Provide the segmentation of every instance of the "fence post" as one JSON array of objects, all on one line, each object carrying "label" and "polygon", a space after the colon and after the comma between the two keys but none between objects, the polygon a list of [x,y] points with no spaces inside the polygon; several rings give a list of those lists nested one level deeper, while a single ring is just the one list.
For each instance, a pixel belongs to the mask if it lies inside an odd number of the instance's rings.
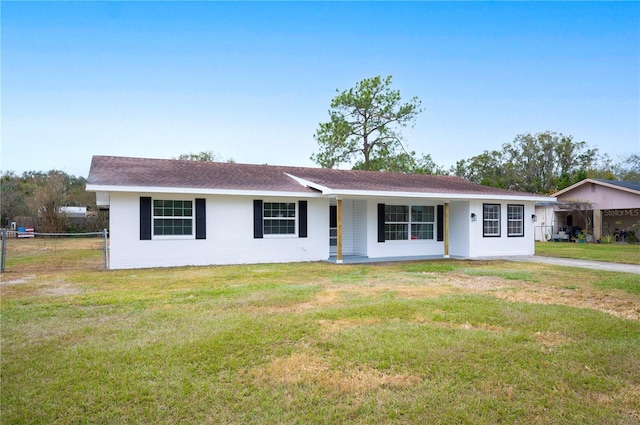
[{"label": "fence post", "polygon": [[2,231],[2,236],[0,262],[0,272],[4,272],[5,267],[6,247],[7,234],[7,230],[3,228]]},{"label": "fence post", "polygon": [[107,229],[103,229],[103,243],[104,259],[104,263],[105,269],[109,270],[108,251],[108,246],[107,237],[108,233]]}]

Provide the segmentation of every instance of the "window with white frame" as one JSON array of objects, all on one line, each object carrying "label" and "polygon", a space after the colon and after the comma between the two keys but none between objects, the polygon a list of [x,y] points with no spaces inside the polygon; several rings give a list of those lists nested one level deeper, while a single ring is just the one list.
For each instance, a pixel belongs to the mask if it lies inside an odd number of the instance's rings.
[{"label": "window with white frame", "polygon": [[483,237],[498,237],[501,235],[500,230],[500,204],[483,204]]},{"label": "window with white frame", "polygon": [[268,202],[264,202],[263,206],[264,234],[267,235],[294,235],[296,232],[296,203]]},{"label": "window with white frame", "polygon": [[154,236],[160,236],[193,235],[193,201],[189,200],[157,200],[153,199],[153,232]]},{"label": "window with white frame", "polygon": [[519,237],[524,236],[524,205],[511,205],[511,204],[507,206],[507,233],[509,237]]},{"label": "window with white frame", "polygon": [[431,206],[385,205],[385,240],[427,240],[434,239],[435,215],[435,208]]}]

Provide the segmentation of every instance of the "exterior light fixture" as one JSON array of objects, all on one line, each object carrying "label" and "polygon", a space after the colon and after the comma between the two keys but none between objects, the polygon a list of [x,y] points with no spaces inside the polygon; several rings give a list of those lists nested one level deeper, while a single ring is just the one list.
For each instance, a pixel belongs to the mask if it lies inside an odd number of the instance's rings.
[{"label": "exterior light fixture", "polygon": [[471,219],[472,221],[476,221],[477,219],[477,217],[475,213],[471,213]]},{"label": "exterior light fixture", "polygon": [[532,214],[531,218],[532,222],[536,222],[537,220],[537,216],[534,214]]}]

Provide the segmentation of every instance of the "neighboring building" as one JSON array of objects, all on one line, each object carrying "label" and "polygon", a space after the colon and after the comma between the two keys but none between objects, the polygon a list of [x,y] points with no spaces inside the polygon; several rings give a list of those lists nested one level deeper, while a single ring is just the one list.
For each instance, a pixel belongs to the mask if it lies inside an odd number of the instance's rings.
[{"label": "neighboring building", "polygon": [[640,183],[599,179],[586,179],[553,194],[557,199],[558,203],[541,203],[536,206],[536,215],[538,219],[535,235],[536,240],[563,239],[570,236],[575,236],[575,232],[581,230],[592,232],[592,240],[598,240],[604,235],[608,234],[620,237],[623,231],[640,222]]},{"label": "neighboring building", "polygon": [[60,207],[59,211],[67,217],[70,218],[86,218],[87,216],[87,209],[88,208],[84,207],[62,206],[64,207]]},{"label": "neighboring building", "polygon": [[87,182],[87,190],[96,192],[98,205],[109,208],[111,269],[192,265],[312,261],[328,260],[340,262],[356,259],[472,258],[534,254],[534,203],[555,201],[553,197],[511,191],[482,186],[457,177],[345,170],[101,156],[94,156]]}]

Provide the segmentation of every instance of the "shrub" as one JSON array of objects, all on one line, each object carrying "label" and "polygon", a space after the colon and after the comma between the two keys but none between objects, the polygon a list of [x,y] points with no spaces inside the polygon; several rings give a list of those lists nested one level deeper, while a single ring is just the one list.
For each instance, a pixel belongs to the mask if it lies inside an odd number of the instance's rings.
[{"label": "shrub", "polygon": [[640,230],[640,221],[638,221],[638,222],[634,224],[628,229],[627,233],[626,240],[628,243],[632,243],[634,244],[640,242],[639,234],[638,234]]},{"label": "shrub", "polygon": [[601,240],[600,240],[602,244],[612,244],[614,241],[615,243],[615,236],[610,234],[606,234],[601,237]]}]

